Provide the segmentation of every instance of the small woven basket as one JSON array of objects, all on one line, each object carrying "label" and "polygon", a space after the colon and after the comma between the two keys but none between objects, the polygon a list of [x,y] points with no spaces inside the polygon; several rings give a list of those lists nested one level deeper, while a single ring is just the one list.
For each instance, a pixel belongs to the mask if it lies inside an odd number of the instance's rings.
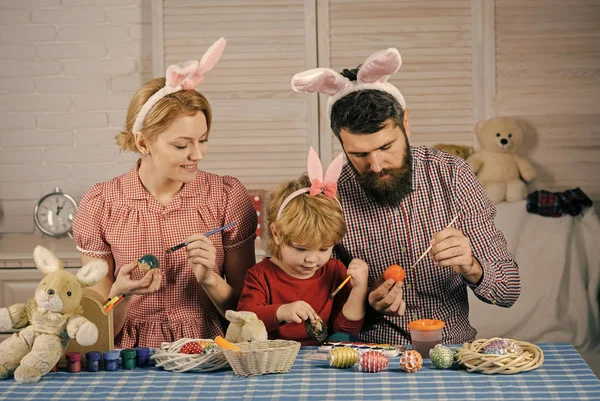
[{"label": "small woven basket", "polygon": [[223,352],[226,358],[236,375],[241,377],[274,373],[285,373],[290,371],[298,354],[300,347],[300,343],[295,341],[281,340],[269,340],[257,342],[239,343],[235,344],[240,348],[240,351],[224,349]]},{"label": "small woven basket", "polygon": [[[526,342],[509,339],[495,338],[489,339],[480,339],[476,340],[471,343],[465,343],[462,348],[457,348],[456,359],[459,364],[466,368],[468,372],[477,372],[487,374],[513,374],[530,371],[539,368],[544,363],[544,355],[542,350],[534,344]],[[493,354],[484,354],[483,350],[485,346],[496,340],[509,340],[521,347],[523,353],[513,353],[501,355]]]},{"label": "small woven basket", "polygon": [[195,339],[183,338],[172,343],[162,343],[160,347],[150,358],[156,362],[156,367],[161,367],[167,370],[175,372],[207,372],[230,367],[221,349],[207,354],[186,354],[178,352],[184,345],[191,342],[197,342],[201,341],[208,342],[213,342],[212,340],[202,339]]}]

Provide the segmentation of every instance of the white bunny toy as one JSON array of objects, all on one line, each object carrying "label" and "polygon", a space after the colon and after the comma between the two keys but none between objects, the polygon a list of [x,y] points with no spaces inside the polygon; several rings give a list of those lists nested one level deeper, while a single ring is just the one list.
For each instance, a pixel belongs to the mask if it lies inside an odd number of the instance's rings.
[{"label": "white bunny toy", "polygon": [[100,281],[108,272],[108,264],[98,259],[84,265],[75,275],[63,269],[63,264],[51,251],[39,245],[34,250],[34,261],[38,270],[45,274],[35,292],[35,297],[24,303],[11,305],[7,308],[0,308],[0,331],[23,328],[20,332],[15,333],[0,344],[0,379],[5,379],[14,372],[15,381],[21,383],[31,383],[36,382],[53,368],[64,353],[70,339],[75,339],[82,346],[94,345],[98,337],[98,328],[91,322],[82,316],[83,311],[80,304],[84,287],[92,286]]},{"label": "white bunny toy", "polygon": [[227,310],[225,314],[226,319],[230,322],[225,336],[227,340],[233,343],[247,342],[262,341],[266,341],[268,338],[267,330],[263,322],[259,320],[255,313],[246,311],[239,311]]}]

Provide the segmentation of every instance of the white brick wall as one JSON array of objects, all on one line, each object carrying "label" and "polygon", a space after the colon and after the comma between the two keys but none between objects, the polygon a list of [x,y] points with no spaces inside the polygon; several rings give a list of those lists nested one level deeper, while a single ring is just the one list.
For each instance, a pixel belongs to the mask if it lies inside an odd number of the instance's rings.
[{"label": "white brick wall", "polygon": [[95,183],[125,172],[135,159],[134,155],[119,153],[113,137],[122,129],[128,103],[134,91],[151,76],[151,41],[150,0],[0,0],[0,212],[0,233],[34,233],[32,210],[38,198],[58,186],[78,199]]}]

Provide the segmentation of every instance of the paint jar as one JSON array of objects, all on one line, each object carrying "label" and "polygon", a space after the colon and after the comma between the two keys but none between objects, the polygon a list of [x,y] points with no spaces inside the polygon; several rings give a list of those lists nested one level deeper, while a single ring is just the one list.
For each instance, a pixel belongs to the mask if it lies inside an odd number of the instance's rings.
[{"label": "paint jar", "polygon": [[81,371],[81,354],[78,352],[67,352],[65,355],[67,363],[67,371],[71,373],[76,373]]},{"label": "paint jar", "polygon": [[135,368],[136,366],[136,350],[134,349],[128,348],[121,350],[121,352],[122,368],[125,369],[130,370]]},{"label": "paint jar", "polygon": [[59,370],[58,363],[52,367],[50,371],[51,372],[57,372]]},{"label": "paint jar", "polygon": [[136,352],[136,363],[137,367],[144,367],[148,365],[150,353],[150,349],[146,347],[137,347],[135,348]]},{"label": "paint jar", "polygon": [[156,362],[153,358],[152,360],[152,356],[156,353],[156,349],[154,348],[150,348],[149,351],[149,355],[148,366],[155,366],[156,364]]},{"label": "paint jar", "polygon": [[444,321],[433,319],[423,319],[410,322],[408,326],[409,327],[411,336],[413,349],[420,353],[423,359],[429,358],[429,351],[438,344],[441,344],[444,325]]},{"label": "paint jar", "polygon": [[118,370],[119,351],[105,351],[103,355],[104,363],[104,369],[107,371],[114,371]]},{"label": "paint jar", "polygon": [[100,367],[99,364],[100,366],[101,353],[97,351],[91,351],[86,353],[87,369],[88,372],[98,372]]}]

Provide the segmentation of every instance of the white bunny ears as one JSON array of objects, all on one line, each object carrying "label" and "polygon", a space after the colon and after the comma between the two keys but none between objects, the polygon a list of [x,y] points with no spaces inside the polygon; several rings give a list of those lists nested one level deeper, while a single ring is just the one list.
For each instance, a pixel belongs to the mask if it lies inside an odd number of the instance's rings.
[{"label": "white bunny ears", "polygon": [[343,164],[343,154],[341,153],[331,162],[324,175],[321,162],[315,150],[311,147],[309,151],[307,162],[307,170],[308,176],[311,182],[311,186],[297,190],[290,194],[286,198],[282,203],[278,211],[277,220],[279,219],[285,206],[294,198],[304,193],[308,193],[312,196],[323,194],[329,198],[337,201],[341,209],[341,205],[335,195],[337,191],[337,181],[341,173]]},{"label": "white bunny ears", "polygon": [[144,120],[147,115],[159,100],[172,93],[182,90],[194,89],[203,82],[204,76],[208,71],[212,70],[220,58],[226,45],[226,39],[220,38],[206,51],[200,61],[194,60],[187,61],[187,62],[169,66],[166,71],[166,82],[165,86],[151,96],[146,102],[136,117],[132,130],[134,134],[142,129]]},{"label": "white bunny ears", "polygon": [[402,64],[401,56],[396,48],[389,48],[371,54],[361,66],[358,72],[356,81],[351,81],[337,72],[329,68],[318,68],[305,71],[294,75],[291,82],[292,89],[297,92],[323,93],[330,95],[327,107],[327,114],[329,118],[334,103],[341,98],[353,92],[368,89],[376,89],[389,93],[399,102],[403,109],[406,109],[406,102],[400,91],[388,81],[389,76],[397,71]]}]

